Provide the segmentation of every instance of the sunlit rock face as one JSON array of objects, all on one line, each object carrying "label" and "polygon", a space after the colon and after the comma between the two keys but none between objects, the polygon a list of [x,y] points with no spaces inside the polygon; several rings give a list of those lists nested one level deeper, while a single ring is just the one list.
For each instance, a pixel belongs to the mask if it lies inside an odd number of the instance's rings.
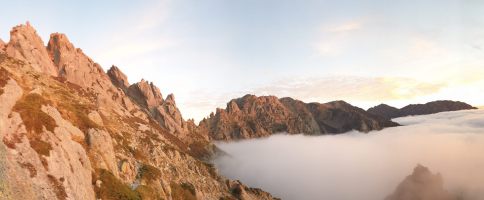
[{"label": "sunlit rock face", "polygon": [[[192,200],[219,199],[269,200],[274,199],[272,195],[259,189],[250,188],[240,182],[229,180],[219,175],[216,169],[202,158],[211,156],[214,147],[206,137],[197,134],[193,121],[184,121],[176,105],[174,95],[168,95],[164,100],[156,86],[151,83],[143,82],[128,87],[127,77],[118,68],[112,68],[108,74],[96,63],[71,43],[63,33],[52,33],[46,48],[31,25],[16,26],[11,32],[11,40],[6,44],[0,41],[0,199],[56,199],[60,200],[73,199],[93,200],[98,199],[128,199],[132,200],[147,199],[188,199]],[[130,93],[129,88],[133,88],[136,92]]]},{"label": "sunlit rock face", "polygon": [[23,61],[29,64],[35,71],[45,73],[53,76],[57,76],[59,70],[54,65],[50,58],[42,40],[38,35],[35,29],[28,23],[24,25],[19,25],[13,28],[10,32],[10,41],[6,45],[5,52],[10,56]]},{"label": "sunlit rock face", "polygon": [[247,95],[241,98],[231,100],[227,105],[226,109],[217,109],[216,113],[211,115],[200,122],[199,129],[205,131],[213,140],[234,140],[252,138],[266,137],[278,132],[286,132],[292,134],[297,134],[302,133],[310,135],[332,134],[343,133],[352,130],[357,130],[363,132],[368,132],[374,130],[380,130],[386,127],[391,127],[399,125],[398,124],[386,119],[368,113],[362,109],[353,106],[343,101],[336,101],[322,104],[318,103],[305,103],[301,101],[290,98],[278,98],[274,96],[261,96]]}]

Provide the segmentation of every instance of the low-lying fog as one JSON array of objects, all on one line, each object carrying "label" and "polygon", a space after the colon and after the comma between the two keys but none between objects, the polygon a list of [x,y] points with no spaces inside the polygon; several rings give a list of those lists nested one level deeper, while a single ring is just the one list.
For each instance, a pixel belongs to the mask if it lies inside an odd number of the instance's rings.
[{"label": "low-lying fog", "polygon": [[219,147],[230,155],[218,158],[214,162],[221,173],[231,179],[237,179],[252,187],[258,187],[270,192],[274,195],[283,199],[296,200],[328,199],[333,200],[375,200],[382,199],[393,192],[398,184],[408,175],[412,173],[413,168],[419,163],[428,167],[433,173],[440,172],[444,180],[444,187],[452,192],[462,193],[470,199],[484,199],[484,110],[474,110],[440,113],[431,115],[399,118],[393,120],[406,126],[390,128],[365,134],[353,132],[347,134],[324,136],[311,136],[278,134],[267,138],[228,143],[218,143]]}]

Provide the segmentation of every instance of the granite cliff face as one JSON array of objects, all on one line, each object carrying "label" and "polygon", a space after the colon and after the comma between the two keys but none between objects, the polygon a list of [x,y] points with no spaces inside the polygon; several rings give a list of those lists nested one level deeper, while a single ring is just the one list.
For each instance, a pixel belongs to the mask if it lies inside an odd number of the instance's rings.
[{"label": "granite cliff face", "polygon": [[464,102],[444,100],[442,101],[437,101],[429,102],[425,104],[411,104],[404,107],[400,109],[383,104],[368,109],[368,112],[388,119],[413,115],[422,115],[448,111],[456,111],[461,110],[478,109]]},{"label": "granite cliff face", "polygon": [[385,200],[415,200],[419,199],[424,200],[456,200],[461,199],[456,196],[451,194],[443,188],[443,182],[442,178],[440,174],[432,174],[428,168],[421,165],[417,165],[414,169],[412,174],[408,176],[398,185],[393,194],[392,194],[385,198]]},{"label": "granite cliff face", "polygon": [[164,100],[159,89],[151,83],[144,81],[130,85],[126,76],[116,67],[112,67],[106,74],[103,69],[80,50],[72,45],[64,34],[53,33],[46,48],[32,26],[28,24],[15,27],[11,32],[11,39],[7,44],[0,41],[0,199],[180,199],[274,199],[271,195],[258,189],[250,188],[237,181],[228,180],[220,176],[212,165],[204,161],[215,150],[207,136],[199,135],[192,120],[184,120],[176,105],[174,95],[168,95]]},{"label": "granite cliff face", "polygon": [[352,130],[357,130],[363,132],[382,129],[386,127],[398,126],[398,124],[367,112],[359,108],[353,106],[343,101],[336,101],[322,104],[318,103],[305,103],[301,101],[290,98],[278,98],[274,96],[263,96],[259,97],[252,95],[247,95],[241,98],[231,100],[227,105],[226,109],[217,109],[215,114],[212,113],[209,117],[201,121],[198,128],[198,132],[205,132],[212,140],[232,140],[263,137],[267,136],[280,132],[286,132],[292,134],[304,133],[309,135],[332,134],[343,133]]}]

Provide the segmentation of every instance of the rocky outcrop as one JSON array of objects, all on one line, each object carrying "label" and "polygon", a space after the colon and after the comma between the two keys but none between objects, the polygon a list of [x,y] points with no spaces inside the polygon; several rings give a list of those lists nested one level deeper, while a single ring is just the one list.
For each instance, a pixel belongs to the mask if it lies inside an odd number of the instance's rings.
[{"label": "rocky outcrop", "polygon": [[[59,76],[66,78],[70,82],[86,88],[90,88],[96,85],[103,87],[102,86],[107,83],[106,80],[109,80],[99,64],[96,63],[82,52],[82,50],[78,48],[75,48],[73,44],[69,41],[66,35],[59,33],[54,33],[50,35],[50,39],[48,43],[47,50],[49,54],[53,61],[54,65],[58,68],[59,72]],[[101,84],[99,80],[105,80]]]},{"label": "rocky outcrop", "polygon": [[397,186],[396,190],[392,194],[385,198],[385,200],[414,200],[418,199],[425,200],[455,200],[460,199],[452,195],[444,189],[443,184],[442,176],[439,174],[432,174],[427,167],[421,165],[417,165],[414,169],[412,174],[408,176]]},{"label": "rocky outcrop", "polygon": [[148,82],[143,79],[140,82],[130,85],[128,89],[128,95],[133,99],[139,104],[144,107],[150,110],[154,109],[155,108],[163,103],[163,98],[161,93],[158,87],[155,86],[152,82]]},{"label": "rocky outcrop", "polygon": [[388,119],[413,115],[423,115],[436,113],[440,112],[476,109],[478,109],[466,103],[457,101],[441,100],[443,101],[435,101],[429,102],[425,104],[411,104],[404,107],[400,109],[389,106],[385,104],[381,104],[372,108],[368,109],[368,112]]},{"label": "rocky outcrop", "polygon": [[305,103],[301,101],[290,98],[283,98],[279,99],[274,96],[263,96],[259,97],[252,95],[247,95],[241,98],[231,100],[227,105],[226,109],[217,109],[216,113],[201,121],[198,128],[200,132],[206,132],[213,140],[227,140],[251,138],[264,137],[280,132],[286,132],[292,134],[302,133],[311,135],[343,133],[352,130],[367,132],[374,130],[379,130],[385,127],[398,126],[396,123],[368,113],[343,101],[338,101],[321,104],[319,103]]},{"label": "rocky outcrop", "polygon": [[107,73],[111,80],[114,85],[120,88],[124,91],[126,91],[129,86],[129,83],[126,75],[117,67],[113,65],[107,72]]},{"label": "rocky outcrop", "polygon": [[10,33],[10,40],[6,46],[6,53],[10,56],[18,59],[28,63],[32,68],[38,72],[42,72],[53,76],[57,76],[58,70],[54,65],[49,57],[46,49],[42,40],[38,35],[35,29],[27,22],[26,25],[20,25],[13,28]]},{"label": "rocky outcrop", "polygon": [[[232,192],[232,185],[227,185],[227,179],[219,175],[214,167],[200,158],[210,155],[208,150],[215,149],[205,136],[198,135],[193,120],[185,121],[176,105],[174,95],[168,95],[164,100],[158,88],[152,84],[143,81],[127,87],[127,77],[118,69],[112,69],[108,76],[99,66],[68,41],[65,35],[56,33],[51,35],[48,48],[41,45],[31,52],[46,50],[42,55],[36,53],[26,57],[22,54],[0,52],[0,199],[134,199],[274,199],[271,195],[261,190],[249,188],[240,182],[238,187],[244,188],[244,196]],[[40,67],[41,60],[50,60],[59,73],[57,77]],[[18,53],[28,49],[25,45],[33,42],[28,39],[19,37],[20,45]]]}]

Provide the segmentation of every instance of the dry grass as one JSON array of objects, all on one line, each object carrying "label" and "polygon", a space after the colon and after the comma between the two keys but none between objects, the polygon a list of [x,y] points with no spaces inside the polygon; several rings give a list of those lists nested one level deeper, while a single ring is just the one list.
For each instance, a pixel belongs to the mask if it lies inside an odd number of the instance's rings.
[{"label": "dry grass", "polygon": [[[98,179],[102,181],[101,188],[95,187],[96,198],[106,200],[141,200],[141,196],[138,192],[133,190],[127,185],[122,182],[118,179],[110,172],[104,169],[100,169]],[[97,179],[92,179],[95,180]]]},{"label": "dry grass", "polygon": [[170,185],[172,193],[171,196],[173,200],[197,200],[197,199],[193,185],[186,183],[179,184],[173,183]]},{"label": "dry grass", "polygon": [[162,174],[161,175],[161,171],[157,168],[148,164],[143,164],[141,168],[139,170],[139,176],[140,178],[148,181],[148,182],[152,182],[160,179]]},{"label": "dry grass", "polygon": [[142,200],[163,200],[163,199],[156,190],[151,187],[143,185],[141,185],[137,187],[135,191],[137,191],[140,195]]},{"label": "dry grass", "polygon": [[32,139],[28,142],[30,142],[30,145],[39,155],[50,156],[50,152],[52,149],[52,147],[50,143],[37,139]]},{"label": "dry grass", "polygon": [[49,131],[53,132],[56,125],[55,120],[41,110],[41,105],[51,105],[52,103],[44,98],[40,95],[35,93],[30,93],[22,98],[22,99],[15,104],[13,110],[19,113],[26,127],[27,131],[34,132],[38,134],[42,133],[44,127]]},{"label": "dry grass", "polygon": [[57,199],[62,200],[63,200],[67,199],[67,195],[65,191],[65,189],[62,183],[53,176],[51,175],[47,175],[48,178],[56,194]]}]

